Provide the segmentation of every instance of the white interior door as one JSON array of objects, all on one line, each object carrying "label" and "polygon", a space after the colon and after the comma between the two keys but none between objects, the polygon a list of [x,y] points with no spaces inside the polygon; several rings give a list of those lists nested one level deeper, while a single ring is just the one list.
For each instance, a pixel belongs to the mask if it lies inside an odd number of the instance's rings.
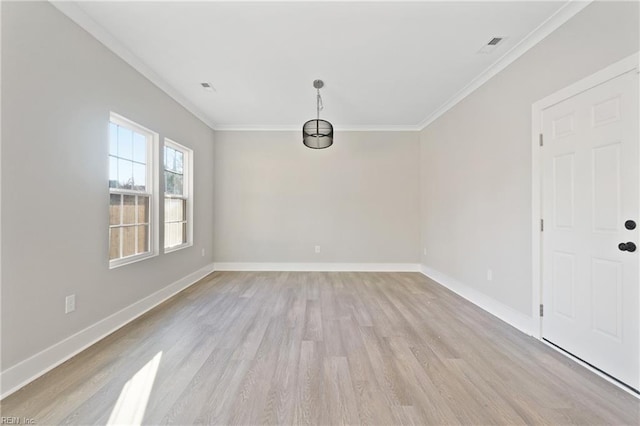
[{"label": "white interior door", "polygon": [[544,224],[542,235],[542,285],[544,310],[542,337],[636,390],[640,389],[640,333],[639,248],[632,252],[634,244],[639,246],[640,213],[638,200],[640,195],[638,123],[638,73],[634,70],[591,88],[543,110],[542,121],[544,144],[542,148],[542,205]]}]

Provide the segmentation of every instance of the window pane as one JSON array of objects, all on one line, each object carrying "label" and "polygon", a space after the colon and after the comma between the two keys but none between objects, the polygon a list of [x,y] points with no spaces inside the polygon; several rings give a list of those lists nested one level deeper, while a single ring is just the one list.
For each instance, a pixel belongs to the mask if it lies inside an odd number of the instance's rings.
[{"label": "window pane", "polygon": [[133,160],[142,163],[146,163],[146,159],[147,141],[145,136],[138,133],[133,133]]},{"label": "window pane", "polygon": [[118,126],[113,123],[109,123],[109,154],[115,156],[117,156],[117,127]]},{"label": "window pane", "polygon": [[133,163],[133,183],[134,181],[133,189],[137,190],[144,191],[146,187],[146,166],[142,164]]},{"label": "window pane", "polygon": [[136,226],[136,231],[138,234],[138,244],[136,253],[141,254],[139,253],[144,253],[149,251],[149,238],[148,225]]},{"label": "window pane", "polygon": [[180,199],[165,198],[165,222],[170,222],[181,221],[185,220],[186,200]]},{"label": "window pane", "polygon": [[135,224],[135,200],[136,196],[128,195],[123,195],[123,224]]},{"label": "window pane", "polygon": [[165,169],[168,170],[175,171],[175,155],[176,151],[173,149],[169,147],[165,147]]},{"label": "window pane", "polygon": [[174,190],[174,176],[172,173],[168,172],[165,171],[165,193],[172,194]]},{"label": "window pane", "polygon": [[118,187],[126,189],[132,189],[133,175],[133,164],[131,161],[119,159],[118,162]]},{"label": "window pane", "polygon": [[182,223],[165,223],[165,248],[173,247],[179,245],[186,243],[186,225]]},{"label": "window pane", "polygon": [[109,247],[109,259],[115,259],[120,258],[120,232],[121,228],[110,228]]},{"label": "window pane", "polygon": [[130,130],[123,127],[118,126],[118,157],[128,159],[133,159],[133,132]]},{"label": "window pane", "polygon": [[122,243],[123,243],[122,247],[123,253],[122,252],[123,257],[134,255],[136,252],[136,226],[126,226],[122,228]]},{"label": "window pane", "polygon": [[183,158],[184,156],[182,152],[178,151],[176,151],[175,156],[175,171],[178,173],[182,174],[183,172]]},{"label": "window pane", "polygon": [[172,224],[165,223],[164,232],[164,247],[166,248],[171,247],[175,245],[173,236],[172,236],[171,232],[173,228],[172,229]]},{"label": "window pane", "polygon": [[174,194],[183,195],[183,175],[175,175],[174,190]]},{"label": "window pane", "polygon": [[138,211],[138,223],[149,223],[149,204],[150,200],[149,197],[138,196],[138,203],[137,207]]},{"label": "window pane", "polygon": [[164,221],[167,222],[175,220],[176,219],[173,219],[174,215],[172,209],[171,210],[172,203],[171,203],[173,200],[169,198],[165,198],[164,201]]},{"label": "window pane", "polygon": [[183,176],[178,174],[166,171],[165,174],[165,193],[170,194],[179,195],[183,195]]},{"label": "window pane", "polygon": [[164,146],[163,151],[163,166],[165,170],[167,167],[167,157],[168,147]]},{"label": "window pane", "polygon": [[110,205],[109,210],[110,222],[109,220],[110,225],[119,225],[121,216],[121,195],[117,194],[110,194]]},{"label": "window pane", "polygon": [[115,188],[117,187],[118,175],[118,162],[117,158],[110,156],[109,159],[109,187],[111,188]]}]

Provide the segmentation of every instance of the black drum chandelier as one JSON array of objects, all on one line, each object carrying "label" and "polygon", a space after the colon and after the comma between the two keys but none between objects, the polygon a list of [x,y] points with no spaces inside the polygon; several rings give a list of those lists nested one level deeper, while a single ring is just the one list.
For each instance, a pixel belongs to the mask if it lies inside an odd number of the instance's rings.
[{"label": "black drum chandelier", "polygon": [[317,118],[308,121],[304,123],[302,131],[303,135],[303,142],[305,146],[314,149],[322,149],[330,147],[333,143],[333,127],[331,123],[325,120],[321,120],[319,116],[321,110],[323,110],[323,105],[320,90],[324,85],[323,80],[316,80],[313,82],[313,86],[317,91]]}]

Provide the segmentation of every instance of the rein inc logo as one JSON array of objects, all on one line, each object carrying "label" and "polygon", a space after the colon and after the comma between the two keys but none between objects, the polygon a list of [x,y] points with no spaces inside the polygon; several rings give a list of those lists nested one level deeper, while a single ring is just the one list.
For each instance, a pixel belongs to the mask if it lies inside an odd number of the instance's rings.
[{"label": "rein inc logo", "polygon": [[0,425],[35,425],[36,423],[35,419],[26,417],[5,416],[1,416],[3,417],[0,417]]}]

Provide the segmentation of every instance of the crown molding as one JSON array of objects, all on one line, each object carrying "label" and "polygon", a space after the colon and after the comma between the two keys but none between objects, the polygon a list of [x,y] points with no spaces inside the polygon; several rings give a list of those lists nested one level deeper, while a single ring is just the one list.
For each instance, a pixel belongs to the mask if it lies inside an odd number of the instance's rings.
[{"label": "crown molding", "polygon": [[103,27],[94,20],[86,13],[73,1],[60,1],[48,0],[52,5],[87,32],[155,85],[209,127],[215,130],[215,124],[200,109],[195,106],[178,91],[174,88],[161,77],[150,67]]},{"label": "crown molding", "polygon": [[[384,125],[380,126],[358,125],[352,126],[348,125],[342,126],[338,125],[334,125],[334,131],[349,132],[368,131],[408,132],[413,132],[421,130],[418,126],[402,125]],[[300,132],[302,128],[302,124],[298,124],[294,125],[277,125],[273,126],[267,125],[258,125],[254,126],[248,125],[216,125],[214,130],[219,131],[284,131],[289,132],[291,131]]]},{"label": "crown molding", "polygon": [[594,0],[571,0],[562,7],[525,37],[490,66],[476,77],[424,120],[415,127],[422,130],[452,108],[458,103],[468,96],[489,80],[500,72],[534,46],[590,4]]},{"label": "crown molding", "polygon": [[[52,5],[95,38],[110,50],[140,73],[205,124],[212,129],[218,131],[299,131],[301,125],[216,125],[208,116],[168,83],[150,67],[103,27],[95,21],[87,14],[73,1],[48,0]],[[571,0],[496,61],[421,122],[416,125],[354,125],[336,126],[334,130],[341,131],[421,131],[517,59],[523,54],[591,3],[594,0]]]},{"label": "crown molding", "polygon": [[[94,20],[74,1],[48,0],[52,5],[95,38],[119,57],[199,119],[210,128],[216,131],[301,131],[301,124],[285,125],[217,125],[204,113],[168,83],[149,66],[108,31]],[[335,126],[335,130],[340,131],[417,131],[421,129],[417,126],[409,125],[378,125],[374,126],[362,125],[346,125],[344,126]]]}]

